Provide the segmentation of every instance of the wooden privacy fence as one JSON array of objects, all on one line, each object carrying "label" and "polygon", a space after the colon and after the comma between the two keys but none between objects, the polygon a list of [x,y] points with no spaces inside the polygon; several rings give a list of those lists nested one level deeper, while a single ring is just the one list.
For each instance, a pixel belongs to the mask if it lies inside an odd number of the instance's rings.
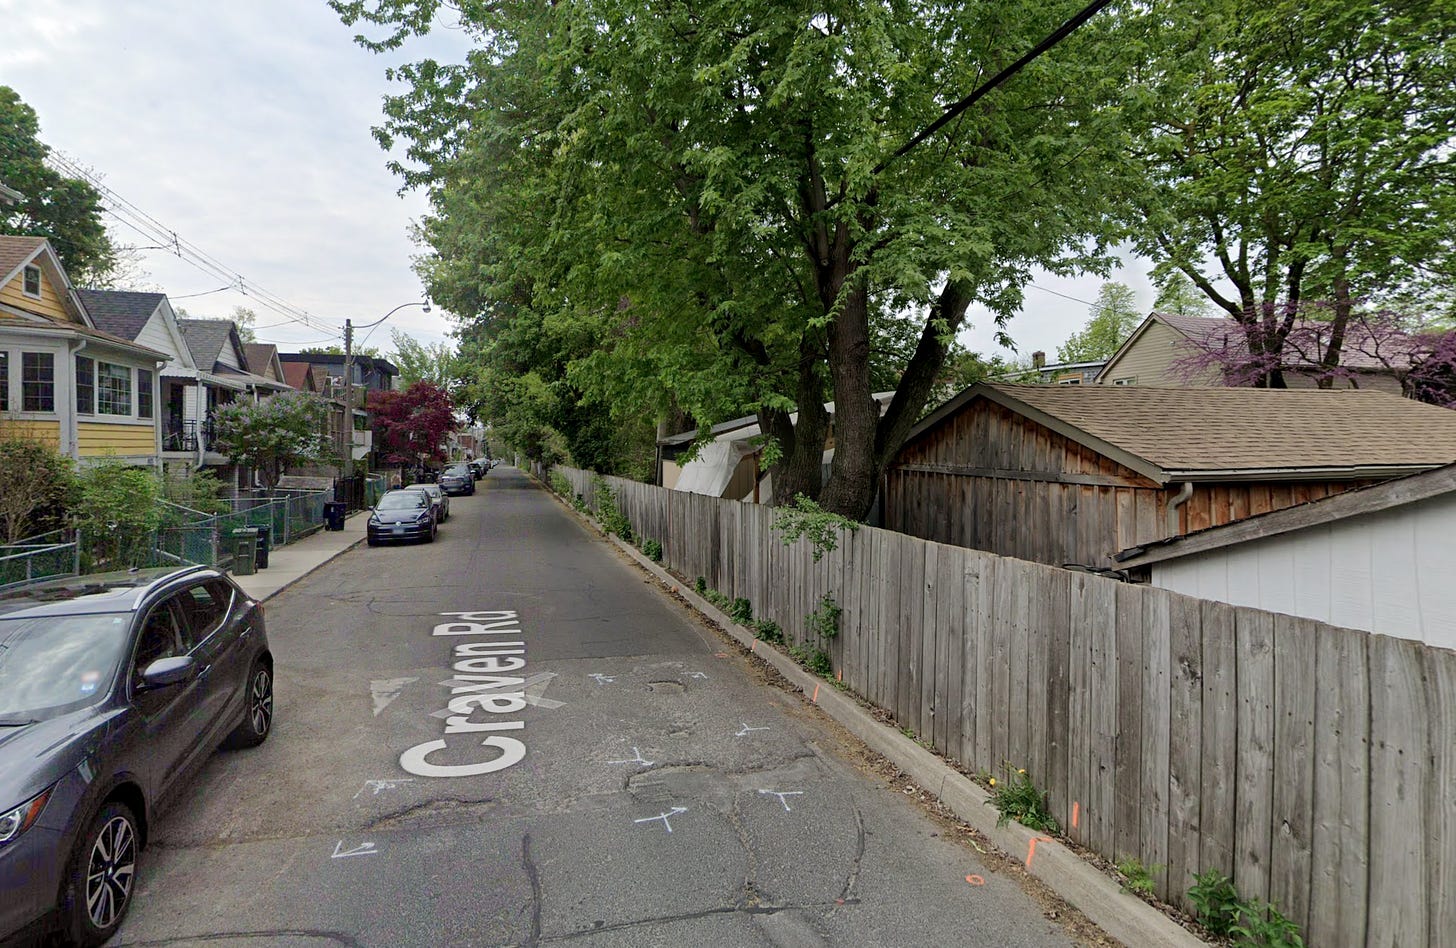
[{"label": "wooden privacy fence", "polygon": [[[815,563],[808,541],[783,544],[772,509],[604,477],[637,535],[662,543],[664,564],[688,579],[751,602],[755,616],[777,620],[791,643],[824,646],[848,688],[893,714],[898,724],[971,771],[1024,767],[1048,794],[1052,811],[1070,838],[1112,860],[1133,855],[1156,872],[1158,896],[1186,907],[1193,874],[1214,868],[1231,877],[1243,897],[1267,900],[1302,928],[1310,945],[1456,946],[1456,652],[1006,558],[866,527],[840,535],[838,548]],[[819,642],[804,621],[827,594],[842,608],[839,636]],[[595,474],[556,467],[595,512]]]}]

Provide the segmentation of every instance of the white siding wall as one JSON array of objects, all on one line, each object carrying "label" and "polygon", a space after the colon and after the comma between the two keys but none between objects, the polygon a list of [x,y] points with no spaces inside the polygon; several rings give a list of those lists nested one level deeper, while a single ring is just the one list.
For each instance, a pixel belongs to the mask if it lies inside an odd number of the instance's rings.
[{"label": "white siding wall", "polygon": [[237,369],[242,369],[242,362],[234,348],[230,340],[221,347],[218,357],[218,362],[226,366]]},{"label": "white siding wall", "polygon": [[139,333],[135,340],[138,344],[161,351],[171,357],[171,364],[176,366],[176,344],[171,335],[167,331],[164,318],[155,312]]},{"label": "white siding wall", "polygon": [[1152,565],[1152,584],[1175,592],[1276,612],[1309,617],[1336,625],[1427,642],[1435,646],[1456,649],[1456,494],[1448,494],[1388,510]]}]

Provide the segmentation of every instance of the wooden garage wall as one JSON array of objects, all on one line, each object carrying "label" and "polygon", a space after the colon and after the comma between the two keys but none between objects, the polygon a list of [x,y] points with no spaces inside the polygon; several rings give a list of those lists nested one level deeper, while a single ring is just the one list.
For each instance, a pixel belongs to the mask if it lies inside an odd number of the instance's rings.
[{"label": "wooden garage wall", "polygon": [[886,528],[921,538],[1054,565],[1071,564],[1110,566],[1117,550],[1162,537],[1167,492],[1150,479],[991,401],[979,400],[905,447],[886,476],[883,495]]},{"label": "wooden garage wall", "polygon": [[[904,448],[886,475],[882,493],[885,528],[920,538],[1052,565],[1113,566],[1116,552],[1169,536],[1166,520],[1168,505],[1180,485],[1165,487],[1072,440],[988,400],[978,400]],[[1199,484],[1178,511],[1178,535],[1326,497],[1370,481]]]}]

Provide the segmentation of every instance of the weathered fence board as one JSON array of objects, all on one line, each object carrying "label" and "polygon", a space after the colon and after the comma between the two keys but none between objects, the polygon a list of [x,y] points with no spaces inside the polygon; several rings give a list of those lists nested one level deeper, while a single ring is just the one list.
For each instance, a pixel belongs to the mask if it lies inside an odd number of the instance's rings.
[{"label": "weathered fence board", "polygon": [[[607,478],[636,534],[662,543],[664,564],[692,583],[699,576],[729,597],[750,599],[756,617],[778,621],[790,643],[825,649],[846,686],[892,713],[898,724],[971,770],[1000,774],[1004,763],[1027,767],[1069,835],[1108,857],[1135,856],[1146,866],[1166,865],[1156,879],[1158,893],[1183,906],[1193,874],[1213,869],[1234,879],[1242,897],[1269,900],[1305,930],[1308,945],[1456,945],[1456,652],[1044,567],[865,527],[838,536],[839,547],[815,562],[807,538],[786,546],[765,507],[687,494]],[[1014,520],[1018,493],[1006,484],[995,498],[1002,509],[948,517],[945,537],[965,544]],[[1094,534],[1102,530],[1071,496],[1060,521],[1019,524],[1022,529]],[[841,608],[839,636],[819,639],[806,621],[828,594]],[[600,507],[594,475],[565,470],[571,488],[593,511]]]}]

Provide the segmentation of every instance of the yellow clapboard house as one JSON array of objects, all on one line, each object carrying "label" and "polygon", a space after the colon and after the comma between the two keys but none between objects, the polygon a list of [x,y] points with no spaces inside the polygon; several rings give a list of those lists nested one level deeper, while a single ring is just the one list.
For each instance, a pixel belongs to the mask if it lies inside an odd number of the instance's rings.
[{"label": "yellow clapboard house", "polygon": [[167,356],[155,350],[98,330],[69,281],[53,248],[44,238],[0,235],[0,437],[22,436],[39,440],[80,462],[112,457],[130,464],[157,466],[162,453],[158,416],[160,369]]}]

